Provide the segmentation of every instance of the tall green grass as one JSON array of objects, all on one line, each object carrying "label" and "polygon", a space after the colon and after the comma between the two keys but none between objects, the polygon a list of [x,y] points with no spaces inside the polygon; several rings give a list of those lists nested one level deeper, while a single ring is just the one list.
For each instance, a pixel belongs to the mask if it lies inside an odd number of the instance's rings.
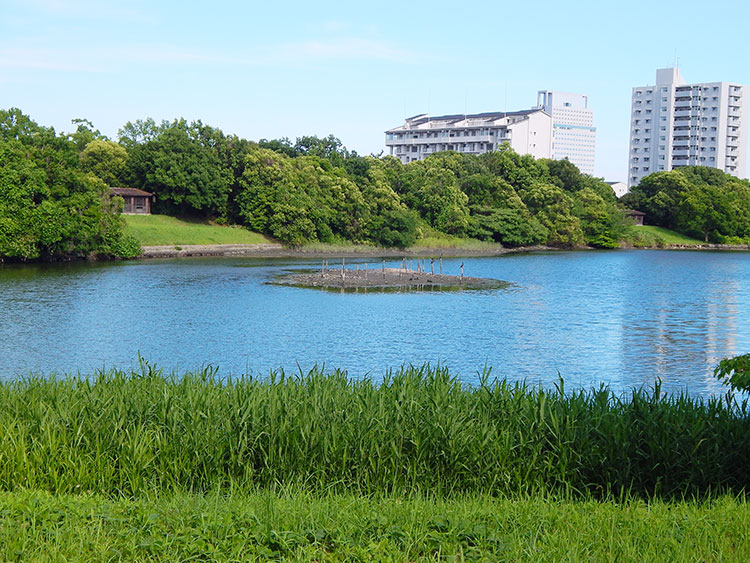
[{"label": "tall green grass", "polygon": [[291,485],[314,491],[342,491],[357,494],[428,494],[555,495],[578,498],[711,496],[718,493],[743,491],[750,482],[750,424],[747,405],[727,398],[695,399],[682,395],[664,396],[659,389],[637,390],[622,398],[605,389],[569,392],[549,391],[516,383],[485,380],[475,388],[463,385],[442,368],[405,368],[378,381],[349,379],[343,371],[326,374],[319,370],[292,377],[279,372],[262,379],[247,377],[222,381],[211,367],[181,376],[166,376],[144,362],[138,372],[111,371],[66,378],[30,377],[0,384],[0,489],[34,488],[59,493],[82,491],[127,496],[168,491],[245,491]]}]

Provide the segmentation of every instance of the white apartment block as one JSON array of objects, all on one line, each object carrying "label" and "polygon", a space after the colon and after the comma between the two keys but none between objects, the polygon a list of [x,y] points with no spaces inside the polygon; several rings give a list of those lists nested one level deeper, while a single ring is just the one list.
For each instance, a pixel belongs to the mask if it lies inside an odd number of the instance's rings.
[{"label": "white apartment block", "polygon": [[552,146],[552,117],[543,110],[537,108],[525,111],[450,115],[435,117],[423,114],[406,119],[403,125],[386,131],[386,145],[390,151],[390,155],[397,157],[405,164],[417,160],[421,160],[433,153],[444,151],[453,151],[470,154],[481,154],[495,150],[507,142],[515,152],[523,155],[527,154],[537,158],[550,158]]},{"label": "white apartment block", "polygon": [[566,158],[583,172],[590,175],[594,174],[596,130],[594,123],[593,111],[588,106],[588,96],[581,94],[544,90],[538,92],[537,108],[542,109],[552,116],[553,125],[552,148],[551,159],[562,160]]},{"label": "white apartment block", "polygon": [[680,166],[697,165],[717,168],[737,177],[745,177],[746,168],[747,103],[743,85],[724,82],[685,84],[678,68],[657,69],[655,86],[633,87],[630,132],[628,187],[637,185],[643,177],[654,172],[671,170]]}]

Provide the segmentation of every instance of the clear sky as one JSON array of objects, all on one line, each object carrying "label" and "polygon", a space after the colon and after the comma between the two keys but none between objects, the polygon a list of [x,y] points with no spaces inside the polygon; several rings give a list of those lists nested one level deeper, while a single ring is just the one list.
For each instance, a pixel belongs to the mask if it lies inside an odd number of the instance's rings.
[{"label": "clear sky", "polygon": [[597,129],[596,174],[608,180],[626,180],[630,94],[632,87],[654,83],[656,68],[672,66],[677,57],[686,82],[726,81],[750,85],[750,69],[745,34],[750,8],[745,2],[642,1],[516,2],[348,2],[133,0],[112,3],[105,0],[0,0],[0,108],[18,107],[40,124],[54,126],[57,131],[72,132],[71,118],[86,118],[112,139],[124,122],[147,118],[197,120],[249,139],[334,134],[359,154],[379,153],[384,148],[384,131],[411,115],[516,110],[533,107],[538,89],[587,93]]}]

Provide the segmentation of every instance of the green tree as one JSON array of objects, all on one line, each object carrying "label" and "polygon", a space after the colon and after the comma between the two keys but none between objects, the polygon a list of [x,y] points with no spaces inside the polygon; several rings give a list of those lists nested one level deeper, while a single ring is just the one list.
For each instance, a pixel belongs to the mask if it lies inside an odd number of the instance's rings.
[{"label": "green tree", "polygon": [[590,187],[585,187],[574,194],[573,213],[580,218],[585,243],[591,246],[601,248],[617,248],[620,239],[624,238],[630,226],[625,214],[613,203],[604,199]]},{"label": "green tree", "polygon": [[94,174],[109,186],[121,186],[126,175],[128,155],[126,150],[123,146],[111,141],[96,139],[88,143],[80,154],[80,165],[82,170],[86,172],[90,172]]},{"label": "green tree", "polygon": [[433,227],[448,234],[459,235],[465,234],[469,226],[469,218],[468,197],[459,188],[454,174],[449,170],[442,167],[438,160],[415,162],[410,164],[413,174],[412,188],[409,194],[414,207],[425,219]]},{"label": "green tree", "polygon": [[129,183],[133,186],[156,194],[155,211],[166,214],[209,216],[226,216],[229,189],[231,180],[226,170],[222,168],[217,152],[191,137],[183,121],[166,128],[153,139],[141,144],[135,144],[129,149],[128,168]]},{"label": "green tree", "polygon": [[622,199],[624,204],[644,212],[650,222],[709,242],[742,241],[750,237],[750,182],[732,177],[719,170],[696,166],[690,166],[667,172],[660,172],[647,176]]},{"label": "green tree", "polygon": [[122,220],[111,205],[103,182],[92,174],[83,172],[78,166],[78,152],[76,144],[66,136],[57,136],[51,128],[40,127],[17,109],[0,112],[0,258],[24,260],[33,259],[50,259],[87,256],[92,254],[122,256],[132,256],[139,251],[137,243],[125,235]]},{"label": "green tree", "polygon": [[76,131],[68,136],[80,153],[88,144],[95,140],[107,140],[105,136],[101,134],[99,130],[94,129],[93,123],[86,119],[79,118],[71,120],[71,123],[76,126]]},{"label": "green tree", "polygon": [[128,121],[118,132],[119,143],[129,150],[137,146],[153,141],[170,126],[169,122],[163,121],[158,125],[151,117],[144,120],[137,120],[133,122]]},{"label": "green tree", "polygon": [[291,157],[295,157],[299,155],[295,147],[288,138],[285,137],[280,139],[271,139],[273,140],[262,139],[258,142],[258,146],[262,148],[273,150]]},{"label": "green tree", "polygon": [[537,183],[520,192],[522,199],[534,216],[548,231],[548,244],[563,246],[575,246],[583,244],[585,240],[581,225],[581,220],[573,214],[573,199],[557,186],[551,184]]},{"label": "green tree", "polygon": [[337,166],[342,166],[345,159],[349,156],[349,152],[343,144],[338,138],[331,134],[326,137],[322,138],[315,136],[305,136],[297,138],[294,147],[295,152],[299,155],[306,156],[315,156],[327,159],[333,164]]},{"label": "green tree", "polygon": [[657,172],[643,178],[639,185],[631,188],[630,192],[622,198],[623,204],[646,213],[649,221],[656,225],[671,229],[675,229],[677,217],[676,213],[679,202],[684,198],[690,188],[690,183],[680,170]]}]

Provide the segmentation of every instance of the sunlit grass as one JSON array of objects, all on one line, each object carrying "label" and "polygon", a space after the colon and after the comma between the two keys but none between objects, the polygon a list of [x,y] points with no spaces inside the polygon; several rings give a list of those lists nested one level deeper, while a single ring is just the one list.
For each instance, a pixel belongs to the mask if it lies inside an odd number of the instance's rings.
[{"label": "sunlit grass", "polygon": [[425,237],[418,240],[412,249],[424,249],[428,250],[433,249],[480,250],[499,250],[504,247],[498,243],[481,241],[476,239],[456,237]]},{"label": "sunlit grass", "polygon": [[745,501],[726,496],[710,502],[584,502],[556,501],[542,498],[508,499],[485,496],[470,496],[448,499],[417,495],[410,497],[313,494],[297,490],[277,492],[259,491],[242,495],[212,492],[204,495],[177,494],[145,499],[111,499],[93,494],[55,495],[34,491],[0,493],[0,559],[7,561],[217,560],[228,561],[474,561],[744,561],[750,550],[750,511]]},{"label": "sunlit grass", "polygon": [[682,245],[695,246],[705,244],[703,241],[697,240],[667,229],[655,226],[638,226],[633,228],[631,233],[633,242],[636,246],[653,246],[676,245]]},{"label": "sunlit grass", "polygon": [[133,236],[144,246],[181,245],[245,244],[256,244],[274,242],[266,237],[238,226],[223,226],[211,224],[205,221],[191,220],[162,215],[124,215],[127,227],[127,233]]}]

